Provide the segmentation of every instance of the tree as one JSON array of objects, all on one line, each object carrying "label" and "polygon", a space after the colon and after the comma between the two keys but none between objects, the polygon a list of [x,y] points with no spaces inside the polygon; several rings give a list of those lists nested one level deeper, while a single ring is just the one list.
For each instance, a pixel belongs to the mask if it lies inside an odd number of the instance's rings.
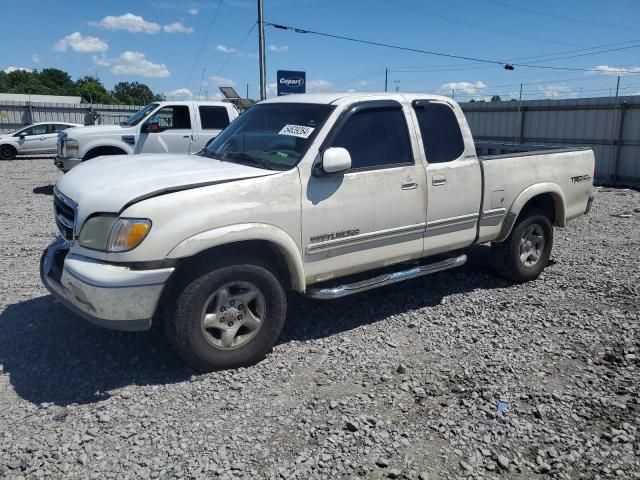
[{"label": "tree", "polygon": [[164,94],[155,94],[147,85],[137,82],[120,82],[116,84],[113,91],[107,90],[98,78],[87,76],[81,77],[75,83],[67,72],[54,68],[48,68],[41,71],[15,70],[9,73],[0,70],[0,92],[5,93],[37,94],[46,95],[81,96],[84,101],[103,104],[145,104],[155,101],[165,100]]},{"label": "tree", "polygon": [[495,95],[491,97],[491,102],[499,102],[501,101],[501,97],[499,95]]},{"label": "tree", "polygon": [[86,76],[79,79],[76,83],[78,94],[86,101],[90,103],[103,104],[113,104],[118,103],[112,95],[102,84],[99,79],[90,76]]},{"label": "tree", "polygon": [[153,101],[164,100],[163,96],[154,94],[150,88],[145,84],[137,82],[120,82],[115,85],[113,92],[114,97],[121,103],[132,105],[144,105]]},{"label": "tree", "polygon": [[47,93],[54,95],[66,95],[71,96],[76,95],[77,90],[75,84],[68,73],[58,69],[52,68],[48,68],[43,70],[38,74],[38,79],[43,88],[46,89]]}]

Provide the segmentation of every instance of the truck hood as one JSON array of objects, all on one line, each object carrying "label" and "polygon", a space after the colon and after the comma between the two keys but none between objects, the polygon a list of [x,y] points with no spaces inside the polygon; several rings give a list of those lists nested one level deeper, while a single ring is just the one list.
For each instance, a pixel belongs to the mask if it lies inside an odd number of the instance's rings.
[{"label": "truck hood", "polygon": [[83,163],[74,168],[63,176],[57,183],[58,190],[78,205],[78,225],[82,225],[87,216],[96,212],[120,212],[124,207],[145,199],[166,193],[250,178],[272,175],[279,172],[234,163],[226,162],[196,155],[154,154],[142,154],[134,156],[122,155],[99,157]]},{"label": "truck hood", "polygon": [[68,138],[76,139],[80,136],[91,135],[103,135],[113,133],[118,133],[122,131],[123,127],[119,125],[96,125],[92,126],[85,126],[75,127],[64,130]]}]

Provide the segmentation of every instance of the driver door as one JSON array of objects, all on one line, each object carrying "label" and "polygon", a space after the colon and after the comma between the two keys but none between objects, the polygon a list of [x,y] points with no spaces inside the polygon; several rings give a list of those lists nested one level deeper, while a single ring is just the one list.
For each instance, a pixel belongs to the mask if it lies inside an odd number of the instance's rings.
[{"label": "driver door", "polygon": [[318,176],[310,173],[303,190],[302,207],[302,243],[305,262],[305,274],[310,281],[319,281],[421,257],[423,248],[423,238],[426,222],[426,173],[416,154],[418,146],[414,135],[410,135],[406,109],[396,100],[364,101],[351,107],[339,118],[320,151],[333,147],[344,147],[351,156],[351,169],[341,174]]},{"label": "driver door", "polygon": [[[136,153],[166,153],[187,154],[196,149],[191,146],[195,141],[197,146],[197,137],[192,129],[192,116],[189,105],[170,105],[162,108],[154,113],[146,123],[142,125],[140,137],[136,147]],[[149,123],[158,120],[159,130],[155,132],[149,131]]]},{"label": "driver door", "polygon": [[18,144],[20,145],[19,152],[22,154],[30,154],[41,153],[46,150],[46,144],[48,129],[48,125],[44,124],[40,125],[35,125],[19,133],[24,134],[24,138],[20,138]]}]

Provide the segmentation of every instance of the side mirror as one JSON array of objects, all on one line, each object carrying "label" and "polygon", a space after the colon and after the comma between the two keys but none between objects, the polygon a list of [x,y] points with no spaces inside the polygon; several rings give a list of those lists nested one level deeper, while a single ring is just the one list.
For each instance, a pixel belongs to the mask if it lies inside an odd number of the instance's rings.
[{"label": "side mirror", "polygon": [[26,138],[26,134],[24,133],[20,133],[19,137],[22,141],[23,140]]},{"label": "side mirror", "polygon": [[324,151],[321,161],[314,169],[313,175],[318,176],[332,175],[345,172],[351,168],[351,158],[348,150],[342,147],[332,147]]},{"label": "side mirror", "polygon": [[160,128],[159,121],[158,117],[154,115],[154,116],[150,117],[147,123],[146,124],[146,131],[149,133],[156,133],[160,131]]}]

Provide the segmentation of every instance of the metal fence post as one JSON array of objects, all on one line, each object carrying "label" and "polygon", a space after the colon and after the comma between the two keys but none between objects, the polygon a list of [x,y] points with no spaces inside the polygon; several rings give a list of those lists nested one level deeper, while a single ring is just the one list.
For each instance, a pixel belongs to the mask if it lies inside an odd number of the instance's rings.
[{"label": "metal fence post", "polygon": [[617,139],[615,141],[616,148],[615,152],[614,173],[612,181],[614,185],[617,184],[619,171],[619,165],[623,141],[624,125],[625,115],[627,108],[627,102],[625,101],[618,105],[620,110],[619,118],[617,135]]}]

